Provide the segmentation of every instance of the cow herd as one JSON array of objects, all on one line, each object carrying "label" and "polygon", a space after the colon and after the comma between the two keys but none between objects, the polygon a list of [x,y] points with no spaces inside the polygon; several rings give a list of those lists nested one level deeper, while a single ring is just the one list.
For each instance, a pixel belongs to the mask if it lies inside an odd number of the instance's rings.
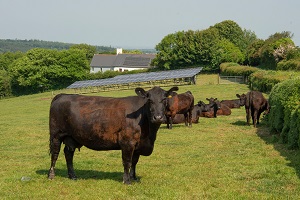
[{"label": "cow herd", "polygon": [[[226,116],[231,115],[231,109],[235,108],[239,108],[245,106],[247,124],[250,125],[250,117],[252,118],[252,122],[255,128],[259,121],[260,116],[263,111],[266,115],[270,110],[270,106],[268,100],[264,97],[262,93],[258,91],[250,91],[245,94],[236,94],[238,99],[226,100],[219,101],[217,98],[206,98],[209,104],[206,104],[202,101],[200,101],[195,105],[190,104],[195,100],[191,97],[187,98],[181,98],[183,102],[177,102],[178,105],[181,105],[181,110],[185,111],[189,110],[189,114],[183,112],[179,112],[173,115],[167,121],[167,126],[170,130],[173,126],[169,126],[169,123],[173,124],[184,123],[187,125],[187,121],[194,123],[199,123],[199,117],[215,118],[219,115],[224,115]],[[172,103],[168,103],[167,110],[176,110],[174,105]],[[168,102],[173,102],[173,99],[177,96],[182,96],[183,94],[173,95]],[[187,93],[191,96],[193,95],[189,90]],[[192,110],[192,115],[190,115],[190,110]],[[189,126],[193,126],[190,122]],[[187,103],[188,99],[190,103]]]},{"label": "cow herd", "polygon": [[68,94],[60,94],[54,97],[51,103],[49,120],[51,165],[48,174],[49,179],[55,178],[55,167],[62,143],[64,143],[64,153],[67,165],[68,175],[70,179],[77,179],[73,167],[73,158],[75,150],[84,146],[90,149],[101,151],[102,150],[121,150],[123,167],[124,167],[123,182],[126,184],[130,184],[132,180],[136,180],[136,166],[139,160],[140,155],[147,156],[151,155],[158,130],[162,123],[166,123],[168,128],[172,129],[172,124],[180,123],[184,123],[188,126],[192,126],[192,123],[198,123],[200,117],[217,117],[217,115],[231,115],[231,109],[245,106],[247,115],[247,123],[250,124],[250,114],[252,118],[254,126],[259,123],[259,117],[263,111],[268,112],[270,107],[267,101],[260,92],[255,91],[251,91],[246,94],[237,95],[238,99],[220,101],[216,98],[207,98],[209,104],[199,101],[196,105],[194,102],[194,97],[190,91],[181,94],[177,94],[178,87],[173,87],[169,90],[165,90],[159,87],[154,87],[146,92],[143,88],[136,88],[135,92],[138,96],[133,96],[117,98]]}]

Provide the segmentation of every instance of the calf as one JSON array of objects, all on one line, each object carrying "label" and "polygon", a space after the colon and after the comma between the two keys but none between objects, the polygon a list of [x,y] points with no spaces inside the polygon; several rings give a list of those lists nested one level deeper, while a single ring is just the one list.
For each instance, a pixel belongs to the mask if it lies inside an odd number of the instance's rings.
[{"label": "calf", "polygon": [[269,113],[270,109],[270,106],[268,100],[264,97],[262,93],[258,91],[251,91],[246,94],[246,100],[245,104],[246,116],[247,124],[250,125],[250,116],[251,114],[253,124],[255,128],[259,123],[259,120],[261,113],[265,111],[265,114]]},{"label": "calf", "polygon": [[229,107],[230,108],[240,108],[240,107],[245,105],[245,103],[246,95],[244,94],[241,95],[237,94],[235,95],[240,99],[226,100],[222,100],[220,103],[225,105]]},{"label": "calf", "polygon": [[174,96],[170,96],[170,98],[168,98],[167,105],[166,115],[167,121],[167,128],[172,129],[172,126],[173,120],[176,114],[184,114],[185,120],[185,125],[188,126],[192,126],[192,112],[194,105],[194,97],[190,91],[187,91],[187,92],[180,94],[175,94]]}]

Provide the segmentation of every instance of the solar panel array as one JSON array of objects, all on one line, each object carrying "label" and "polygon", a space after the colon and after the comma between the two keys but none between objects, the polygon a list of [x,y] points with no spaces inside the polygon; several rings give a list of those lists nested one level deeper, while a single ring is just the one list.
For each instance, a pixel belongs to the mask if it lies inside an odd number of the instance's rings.
[{"label": "solar panel array", "polygon": [[119,75],[113,78],[101,79],[93,80],[77,81],[66,88],[70,89],[93,87],[111,85],[118,85],[132,83],[144,82],[151,81],[156,81],[172,79],[181,78],[189,78],[194,76],[199,73],[202,69],[201,67],[199,68],[192,68],[188,69],[174,70],[155,72],[142,73],[134,74],[123,75]]}]

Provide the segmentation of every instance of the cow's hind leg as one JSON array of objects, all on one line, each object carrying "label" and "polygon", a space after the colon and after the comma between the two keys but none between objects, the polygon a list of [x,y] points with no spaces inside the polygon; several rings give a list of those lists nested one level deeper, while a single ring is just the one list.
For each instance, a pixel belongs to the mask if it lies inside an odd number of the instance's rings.
[{"label": "cow's hind leg", "polygon": [[74,153],[76,148],[79,148],[83,145],[81,145],[75,141],[75,140],[70,137],[66,137],[63,142],[64,142],[65,145],[64,150],[65,157],[67,165],[68,173],[69,178],[74,180],[78,179],[77,178],[74,171],[73,165],[73,161]]},{"label": "cow's hind leg", "polygon": [[58,158],[58,156],[59,154],[62,141],[61,140],[56,138],[51,138],[50,136],[50,146],[51,160],[51,164],[48,174],[48,179],[53,179],[55,176],[55,165]]}]

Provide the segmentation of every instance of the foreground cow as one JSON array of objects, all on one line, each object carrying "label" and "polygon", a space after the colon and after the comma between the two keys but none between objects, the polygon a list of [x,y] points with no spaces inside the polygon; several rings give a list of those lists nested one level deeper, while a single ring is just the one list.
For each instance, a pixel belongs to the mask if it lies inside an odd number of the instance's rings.
[{"label": "foreground cow", "polygon": [[138,96],[134,96],[119,98],[88,96],[61,94],[56,96],[52,101],[50,109],[50,142],[51,164],[48,175],[48,179],[53,179],[55,175],[55,166],[60,150],[62,142],[65,144],[64,150],[68,171],[69,178],[76,179],[75,173],[73,167],[73,158],[75,149],[83,146],[95,150],[121,150],[124,169],[123,182],[130,185],[132,179],[136,180],[136,168],[140,155],[149,156],[153,150],[157,132],[162,122],[165,122],[165,111],[167,98],[172,91],[178,90],[178,87],[173,87],[168,92],[158,87],[155,87],[148,91],[141,88],[136,88],[135,91]]},{"label": "foreground cow", "polygon": [[176,114],[184,114],[185,120],[185,125],[188,126],[192,126],[192,112],[194,105],[194,97],[190,91],[188,91],[186,92],[181,94],[177,94],[172,96],[171,95],[169,99],[168,97],[167,106],[166,116],[167,120],[167,128],[172,129],[173,120]]},{"label": "foreground cow", "polygon": [[[192,123],[198,123],[199,121],[199,117],[203,114],[201,113],[205,112],[209,111],[210,108],[209,105],[204,103],[205,102],[199,101],[194,107],[192,111]],[[184,123],[186,122],[186,118],[185,118],[184,114],[176,114],[173,120],[173,124],[177,124]]]},{"label": "foreground cow", "polygon": [[268,101],[263,95],[261,92],[257,91],[251,91],[246,94],[246,101],[245,105],[246,113],[247,124],[250,125],[250,114],[251,116],[254,127],[256,127],[257,124],[259,124],[259,120],[261,113],[265,111],[266,115],[269,112],[270,108]]},{"label": "foreground cow", "polygon": [[240,108],[240,107],[245,105],[245,103],[246,95],[244,94],[241,95],[237,94],[235,95],[240,99],[226,100],[222,100],[220,103],[225,105],[229,107],[230,108]]}]

